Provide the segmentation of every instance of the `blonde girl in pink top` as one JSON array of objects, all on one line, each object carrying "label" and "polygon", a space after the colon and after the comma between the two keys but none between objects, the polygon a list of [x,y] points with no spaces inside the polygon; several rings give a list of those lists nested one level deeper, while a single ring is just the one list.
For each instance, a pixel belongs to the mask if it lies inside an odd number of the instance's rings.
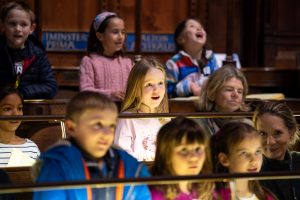
[{"label": "blonde girl in pink top", "polygon": [[[128,113],[168,113],[168,100],[166,90],[166,74],[163,65],[153,59],[143,59],[136,63],[132,69],[129,75],[125,98],[122,104],[121,111]],[[157,118],[138,118],[134,119],[119,119],[116,127],[115,144],[119,146],[125,150],[140,161],[153,161],[154,159],[156,147],[156,137],[159,130],[166,120],[164,120]]]},{"label": "blonde girl in pink top", "polygon": [[88,55],[83,57],[80,66],[80,91],[84,91],[86,90],[99,92],[105,94],[115,100],[120,101],[124,99],[128,76],[133,64],[131,60],[123,55],[125,36],[125,23],[116,13],[108,12],[102,12],[96,16],[91,25],[90,31],[88,39],[87,50]]}]

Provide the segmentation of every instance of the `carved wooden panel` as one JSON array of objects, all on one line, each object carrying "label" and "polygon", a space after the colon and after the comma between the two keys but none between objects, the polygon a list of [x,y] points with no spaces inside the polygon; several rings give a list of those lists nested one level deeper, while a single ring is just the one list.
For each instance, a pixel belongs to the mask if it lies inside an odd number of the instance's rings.
[{"label": "carved wooden panel", "polygon": [[264,27],[265,31],[263,36],[264,60],[264,66],[287,67],[296,67],[296,59],[297,55],[300,51],[300,2],[296,0],[267,0],[264,5],[264,11],[265,15]]},{"label": "carved wooden panel", "polygon": [[[141,0],[142,4],[141,13],[141,31],[144,33],[165,33],[172,34],[177,24],[188,17],[194,17],[200,20],[204,26],[208,34],[208,47],[217,52],[222,52],[231,51],[239,54],[242,66],[247,67],[257,66],[260,67],[296,67],[296,56],[300,51],[300,1],[296,0],[253,0],[249,1],[241,0],[163,0]],[[62,1],[58,0],[26,0],[34,10],[37,4],[42,8],[38,10],[40,14],[40,20],[38,26],[43,31],[88,32],[93,18],[100,12],[105,10],[117,12],[125,20],[127,32],[133,33],[135,29],[135,0],[66,0]],[[85,52],[49,52],[49,56],[52,64],[65,66],[70,65],[79,65],[81,58]],[[144,53],[143,56],[156,56],[163,61],[169,58],[174,53]],[[1,0],[1,5],[9,0]],[[228,13],[228,7],[232,10]]]}]

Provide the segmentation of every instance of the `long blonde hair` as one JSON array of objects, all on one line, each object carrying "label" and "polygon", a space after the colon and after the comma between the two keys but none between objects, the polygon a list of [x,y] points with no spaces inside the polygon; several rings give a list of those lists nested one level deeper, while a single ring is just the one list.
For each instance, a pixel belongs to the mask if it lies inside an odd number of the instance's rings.
[{"label": "long blonde hair", "polygon": [[[160,70],[163,72],[165,79],[165,86],[166,84],[166,73],[163,65],[157,61],[158,60],[151,58],[147,58],[149,59],[143,59],[136,63],[131,70],[128,79],[127,87],[125,97],[123,102],[121,106],[121,111],[128,111],[137,112],[139,109],[141,105],[141,98],[143,94],[142,92],[143,84],[146,75],[150,69],[151,68],[155,68]],[[163,99],[157,109],[157,113],[167,113],[168,111],[168,107],[167,88],[164,96]]]},{"label": "long blonde hair", "polygon": [[199,111],[203,111],[207,112],[209,111],[213,111],[213,110],[215,106],[215,102],[212,98],[218,93],[225,83],[225,82],[231,78],[235,78],[240,79],[242,83],[244,88],[243,93],[243,101],[242,105],[240,109],[243,111],[247,111],[249,110],[247,106],[246,106],[244,102],[245,98],[248,93],[248,84],[246,79],[244,75],[240,70],[235,67],[229,66],[223,66],[212,74],[204,85],[200,95],[199,110]]}]

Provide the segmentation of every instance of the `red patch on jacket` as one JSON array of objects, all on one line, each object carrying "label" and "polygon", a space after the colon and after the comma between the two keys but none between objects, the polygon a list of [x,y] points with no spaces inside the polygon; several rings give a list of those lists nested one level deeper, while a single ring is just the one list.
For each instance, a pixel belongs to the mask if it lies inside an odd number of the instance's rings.
[{"label": "red patch on jacket", "polygon": [[23,69],[22,70],[22,74],[26,71],[29,66],[36,60],[36,56],[31,57],[33,58],[25,58],[23,62],[24,62]]}]

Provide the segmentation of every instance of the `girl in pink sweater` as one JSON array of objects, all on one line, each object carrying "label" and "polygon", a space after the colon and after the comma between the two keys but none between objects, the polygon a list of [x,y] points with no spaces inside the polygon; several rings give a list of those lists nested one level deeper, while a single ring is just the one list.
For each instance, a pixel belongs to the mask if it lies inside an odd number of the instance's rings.
[{"label": "girl in pink sweater", "polygon": [[128,76],[132,66],[132,62],[130,59],[123,56],[125,36],[125,25],[123,20],[116,13],[108,12],[105,12],[98,14],[92,22],[88,39],[87,50],[88,55],[83,57],[80,66],[80,91],[88,90],[103,93],[115,100],[120,101],[124,99]]}]

